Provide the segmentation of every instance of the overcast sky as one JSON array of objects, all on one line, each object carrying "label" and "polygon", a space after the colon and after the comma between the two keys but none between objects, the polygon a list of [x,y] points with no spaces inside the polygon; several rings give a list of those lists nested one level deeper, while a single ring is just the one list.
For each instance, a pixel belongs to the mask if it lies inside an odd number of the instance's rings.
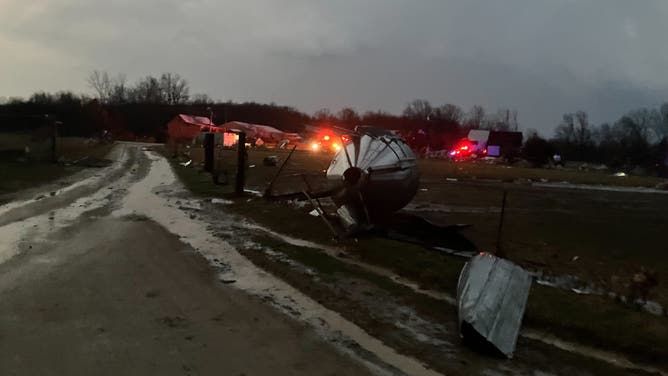
[{"label": "overcast sky", "polygon": [[564,112],[586,109],[594,122],[613,121],[629,109],[644,106],[654,107],[668,99],[668,1],[558,0],[451,1],[443,0],[190,0],[0,0],[0,96],[27,96],[38,90],[90,92],[84,80],[93,69],[125,74],[131,82],[144,75],[175,71],[188,79],[192,93],[207,93],[214,99],[251,100],[289,105],[310,113],[325,106],[335,111],[347,105],[361,111],[381,109],[398,114],[411,99],[424,98],[435,104],[454,103],[466,109],[477,103],[492,111],[502,107],[518,109],[521,128],[536,128],[549,134]]}]

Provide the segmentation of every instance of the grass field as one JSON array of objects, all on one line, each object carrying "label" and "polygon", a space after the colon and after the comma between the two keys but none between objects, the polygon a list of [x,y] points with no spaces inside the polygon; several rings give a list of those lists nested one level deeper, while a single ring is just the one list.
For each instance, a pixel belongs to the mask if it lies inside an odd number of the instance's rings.
[{"label": "grass field", "polygon": [[[526,267],[542,269],[551,274],[571,274],[622,294],[627,293],[632,275],[643,268],[659,272],[659,285],[650,291],[649,298],[668,306],[668,284],[662,282],[668,267],[668,244],[665,240],[665,230],[668,226],[668,195],[547,188],[503,181],[532,178],[577,183],[608,184],[633,181],[632,185],[651,187],[662,180],[649,177],[637,177],[632,180],[619,180],[600,173],[562,170],[508,169],[501,166],[457,164],[441,161],[419,161],[422,174],[420,191],[411,206],[416,213],[443,224],[464,223],[473,224],[463,233],[484,250],[495,250],[502,191],[507,191],[506,217],[500,244],[504,256]],[[643,313],[604,297],[578,295],[553,288],[534,285],[525,317],[526,325],[551,331],[561,337],[626,352],[643,359],[664,364],[668,356],[668,319]],[[428,288],[454,294],[458,275],[464,260],[425,249],[419,246],[373,237],[363,237],[354,241],[344,240],[341,244],[362,261],[387,268]],[[228,208],[275,230],[322,243],[332,242],[332,236],[321,221],[308,215],[309,207],[301,209],[279,202],[238,200]],[[297,151],[276,188],[280,193],[303,190],[302,180],[288,176],[295,173],[308,172],[312,182],[322,181],[323,170],[329,164],[329,156]],[[214,186],[209,175],[191,167],[186,168],[174,163],[175,171],[192,191],[203,196],[230,196],[232,186]],[[284,158],[286,153],[273,151],[251,151],[247,187],[262,192],[278,169],[261,165],[263,156],[276,154]],[[230,152],[225,164],[233,177],[234,153]],[[455,170],[460,172],[457,182],[446,181]],[[483,171],[487,179],[500,179],[500,182],[480,181]],[[466,168],[467,174],[461,173],[460,167]]]},{"label": "grass field", "polygon": [[[30,144],[29,136],[25,134],[4,133],[0,135],[0,203],[2,203],[2,197],[26,188],[37,186],[74,173],[81,170],[81,167],[61,165],[50,162],[49,145],[43,143],[38,150],[26,155],[24,151],[24,146]],[[74,160],[84,156],[103,157],[111,150],[112,144],[98,144],[83,138],[70,137],[57,139],[57,155],[69,160]]]},{"label": "grass field", "polygon": [[468,180],[487,179],[499,180],[503,182],[513,182],[519,180],[546,181],[551,182],[567,182],[575,184],[623,186],[630,187],[653,187],[666,180],[657,177],[647,176],[628,175],[623,177],[618,177],[607,171],[581,171],[574,169],[547,169],[488,164],[479,162],[456,162],[432,159],[420,160],[421,171],[428,177],[434,176],[455,178],[466,181]]}]

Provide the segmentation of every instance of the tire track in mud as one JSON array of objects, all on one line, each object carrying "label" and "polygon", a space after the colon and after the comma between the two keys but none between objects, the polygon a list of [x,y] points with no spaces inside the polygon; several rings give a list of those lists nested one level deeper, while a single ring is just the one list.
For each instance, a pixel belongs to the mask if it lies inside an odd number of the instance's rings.
[{"label": "tire track in mud", "polygon": [[69,205],[82,198],[93,194],[103,188],[107,187],[115,181],[126,175],[136,161],[137,152],[136,147],[131,147],[121,144],[117,144],[110,154],[116,160],[111,166],[100,169],[90,176],[61,188],[34,192],[35,198],[20,201],[16,201],[0,206],[0,227],[11,223],[25,220]]},{"label": "tire track in mud", "polygon": [[76,225],[82,221],[86,221],[90,219],[88,215],[111,205],[122,195],[126,187],[137,177],[133,175],[140,167],[140,162],[136,157],[136,148],[118,145],[115,150],[119,155],[117,162],[108,169],[104,169],[89,177],[63,188],[55,194],[41,200],[29,200],[9,204],[0,208],[0,237],[3,241],[0,245],[0,264],[14,257],[31,251],[34,246],[48,244],[53,236],[62,230]]}]

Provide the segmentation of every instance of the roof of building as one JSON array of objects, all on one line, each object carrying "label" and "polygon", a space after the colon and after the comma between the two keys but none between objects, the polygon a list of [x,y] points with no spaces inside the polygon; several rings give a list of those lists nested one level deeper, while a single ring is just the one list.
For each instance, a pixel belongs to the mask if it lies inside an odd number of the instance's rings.
[{"label": "roof of building", "polygon": [[196,116],[183,114],[179,114],[178,117],[183,121],[189,124],[210,126],[214,125],[209,118],[200,116]]}]

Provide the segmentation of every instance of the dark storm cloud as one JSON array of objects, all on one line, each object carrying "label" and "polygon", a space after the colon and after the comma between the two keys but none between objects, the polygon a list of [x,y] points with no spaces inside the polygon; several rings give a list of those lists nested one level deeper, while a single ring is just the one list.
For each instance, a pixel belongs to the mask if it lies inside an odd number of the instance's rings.
[{"label": "dark storm cloud", "polygon": [[325,107],[351,106],[360,110],[384,109],[398,113],[411,98],[426,98],[437,104],[451,102],[467,108],[478,103],[492,110],[502,107],[518,108],[522,126],[550,130],[565,112],[585,108],[596,122],[613,120],[631,107],[655,105],[668,98],[667,1],[494,1],[390,0],[344,1],[306,0],[280,1],[192,1],[156,0],[130,1],[71,0],[31,2],[0,0],[0,67],[3,77],[0,96],[27,95],[36,90],[87,90],[84,77],[94,69],[126,73],[130,79],[171,70],[188,77],[194,92],[206,92],[218,99],[271,101],[292,105],[309,112]]}]

